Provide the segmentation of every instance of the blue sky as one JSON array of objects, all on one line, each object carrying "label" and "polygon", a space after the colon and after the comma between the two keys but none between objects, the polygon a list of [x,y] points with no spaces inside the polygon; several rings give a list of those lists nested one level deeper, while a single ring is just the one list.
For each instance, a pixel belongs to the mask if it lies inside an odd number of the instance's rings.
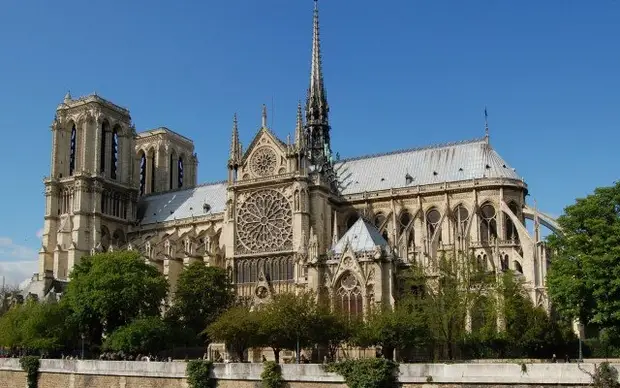
[{"label": "blue sky", "polygon": [[[492,145],[524,177],[540,208],[556,216],[576,198],[618,179],[620,127],[620,1],[535,0],[517,1],[408,0],[374,1],[321,0],[320,7],[325,80],[331,107],[332,148],[345,157],[483,136],[484,106],[488,106]],[[296,102],[305,97],[310,62],[312,0],[147,1],[7,0],[0,2],[0,127],[3,135],[0,171],[4,183],[0,203],[0,272],[15,280],[34,271],[44,210],[42,178],[49,173],[51,134],[49,130],[55,108],[69,89],[74,97],[94,92],[130,110],[138,131],[164,125],[194,139],[199,157],[199,182],[224,179],[232,116],[238,112],[242,142],[247,145],[260,124],[261,104],[267,103],[275,132],[283,138],[294,129]]]}]

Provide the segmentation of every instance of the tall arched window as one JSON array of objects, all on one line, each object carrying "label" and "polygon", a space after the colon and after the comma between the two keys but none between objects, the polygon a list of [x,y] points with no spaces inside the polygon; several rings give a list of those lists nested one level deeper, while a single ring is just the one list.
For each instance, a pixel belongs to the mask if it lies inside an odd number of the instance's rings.
[{"label": "tall arched window", "polygon": [[76,166],[77,140],[77,134],[75,122],[72,126],[70,141],[70,145],[69,166],[69,175],[73,175]]},{"label": "tall arched window", "polygon": [[118,164],[119,148],[119,127],[115,126],[112,133],[111,155],[110,178],[113,179],[117,179]]},{"label": "tall arched window", "polygon": [[[399,218],[398,228],[399,232],[399,238],[406,238],[406,246],[408,251],[412,251],[415,250],[415,229],[412,224],[413,218],[411,214],[405,209],[401,214]],[[406,232],[406,237],[402,237],[402,234]]]},{"label": "tall arched window", "polygon": [[374,219],[374,224],[378,231],[379,230],[386,241],[388,241],[388,232],[386,227],[383,227],[388,223],[386,222],[387,218],[382,212],[378,212],[380,213],[377,213]]},{"label": "tall arched window", "polygon": [[140,179],[139,186],[139,191],[141,196],[145,194],[146,184],[146,171],[147,163],[146,156],[143,150],[140,153],[140,162],[139,169],[140,167],[139,178]]},{"label": "tall arched window", "polygon": [[106,145],[107,147],[106,136],[109,131],[109,124],[106,120],[102,123],[101,132],[101,147],[99,151],[100,151],[100,172],[103,173],[105,172],[106,157],[107,152]]},{"label": "tall arched window", "polygon": [[155,192],[156,176],[156,154],[154,150],[149,151],[150,165],[150,183],[148,188],[148,192],[151,193]]},{"label": "tall arched window", "polygon": [[[428,211],[426,215],[427,227],[427,235],[428,239],[432,239],[439,228],[441,219],[441,213],[435,208],[433,208]],[[438,235],[438,241],[441,242],[441,234]]]},{"label": "tall arched window", "polygon": [[361,318],[363,317],[363,301],[362,290],[356,277],[350,272],[346,272],[341,278],[337,286],[337,291],[334,297],[335,297],[334,305],[336,309],[340,311],[342,314],[350,319]]},{"label": "tall arched window", "polygon": [[497,238],[497,229],[496,212],[494,207],[490,203],[485,203],[480,209],[480,214],[481,218],[480,223],[480,240],[483,242],[490,242],[492,239]]},{"label": "tall arched window", "polygon": [[[517,229],[511,218],[506,214],[505,217],[505,238],[508,240],[519,241]],[[517,203],[511,202],[509,205],[510,211],[518,217],[519,216]]]},{"label": "tall arched window", "polygon": [[454,220],[456,229],[456,233],[455,233],[457,237],[464,237],[466,232],[467,224],[469,217],[469,213],[467,209],[461,203],[454,209]]},{"label": "tall arched window", "polygon": [[178,188],[182,188],[183,187],[184,171],[183,157],[181,155],[178,160]]}]

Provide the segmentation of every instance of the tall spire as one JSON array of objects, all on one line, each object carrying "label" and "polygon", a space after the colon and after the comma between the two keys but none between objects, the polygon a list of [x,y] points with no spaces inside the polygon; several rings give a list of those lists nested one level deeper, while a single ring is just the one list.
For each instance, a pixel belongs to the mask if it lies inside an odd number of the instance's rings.
[{"label": "tall spire", "polygon": [[487,108],[486,105],[484,109],[485,125],[485,138],[487,145],[489,142],[489,134],[488,117]]},{"label": "tall spire", "polygon": [[302,109],[301,102],[298,102],[297,111],[297,119],[295,133],[295,145],[298,151],[305,147],[305,141],[303,131],[303,122]]},{"label": "tall spire", "polygon": [[314,0],[312,55],[310,81],[307,96],[306,106],[307,146],[310,152],[310,160],[312,164],[318,166],[328,162],[329,157],[327,154],[331,153],[328,115],[329,111],[323,77],[322,68],[322,61],[319,28],[319,20],[318,1]]},{"label": "tall spire", "polygon": [[232,135],[231,142],[229,162],[229,165],[232,166],[238,165],[241,158],[241,145],[239,140],[237,115],[235,112],[233,119]]}]

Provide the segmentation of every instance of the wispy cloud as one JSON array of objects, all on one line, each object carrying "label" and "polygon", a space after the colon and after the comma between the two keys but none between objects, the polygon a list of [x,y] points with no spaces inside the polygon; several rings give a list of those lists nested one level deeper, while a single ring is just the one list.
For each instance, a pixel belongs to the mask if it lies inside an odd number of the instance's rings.
[{"label": "wispy cloud", "polygon": [[0,236],[0,275],[5,277],[7,284],[16,285],[28,278],[32,277],[33,273],[37,272],[38,258],[37,251],[33,248],[15,243],[11,238]]}]

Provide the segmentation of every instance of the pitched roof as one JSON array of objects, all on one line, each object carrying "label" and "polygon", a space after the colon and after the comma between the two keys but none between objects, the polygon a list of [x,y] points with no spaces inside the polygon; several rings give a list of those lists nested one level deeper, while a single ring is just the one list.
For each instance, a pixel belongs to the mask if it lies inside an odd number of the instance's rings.
[{"label": "pitched roof", "polygon": [[[397,151],[390,153],[373,155],[343,160],[336,163],[335,168],[340,183],[341,193],[345,195],[395,188],[467,180],[478,178],[507,178],[521,180],[519,176],[483,138],[463,142]],[[151,195],[144,197],[139,206],[139,217],[143,225],[204,215],[203,207],[205,203],[209,204],[211,213],[225,212],[226,194],[226,181],[198,186],[194,188]],[[407,180],[407,173],[411,178],[410,184]]]},{"label": "pitched roof", "polygon": [[[335,169],[340,181],[341,193],[345,195],[387,189],[473,179],[474,178],[495,178],[500,177],[516,179],[521,179],[518,175],[499,155],[487,142],[485,138],[470,141],[413,149],[405,150],[344,160],[336,163]],[[408,173],[411,178],[410,183],[406,179]]]},{"label": "pitched roof", "polygon": [[[211,184],[201,185],[190,189],[174,191],[147,196],[142,199],[139,206],[138,217],[143,225],[180,219],[189,218],[193,216],[202,216],[208,213],[219,213],[225,211],[227,182],[219,182]],[[205,204],[209,204],[209,211],[205,212]]]},{"label": "pitched roof", "polygon": [[333,248],[334,253],[341,254],[349,243],[354,252],[372,251],[378,246],[382,247],[387,246],[387,242],[376,228],[376,227],[360,217],[339,240]]}]

